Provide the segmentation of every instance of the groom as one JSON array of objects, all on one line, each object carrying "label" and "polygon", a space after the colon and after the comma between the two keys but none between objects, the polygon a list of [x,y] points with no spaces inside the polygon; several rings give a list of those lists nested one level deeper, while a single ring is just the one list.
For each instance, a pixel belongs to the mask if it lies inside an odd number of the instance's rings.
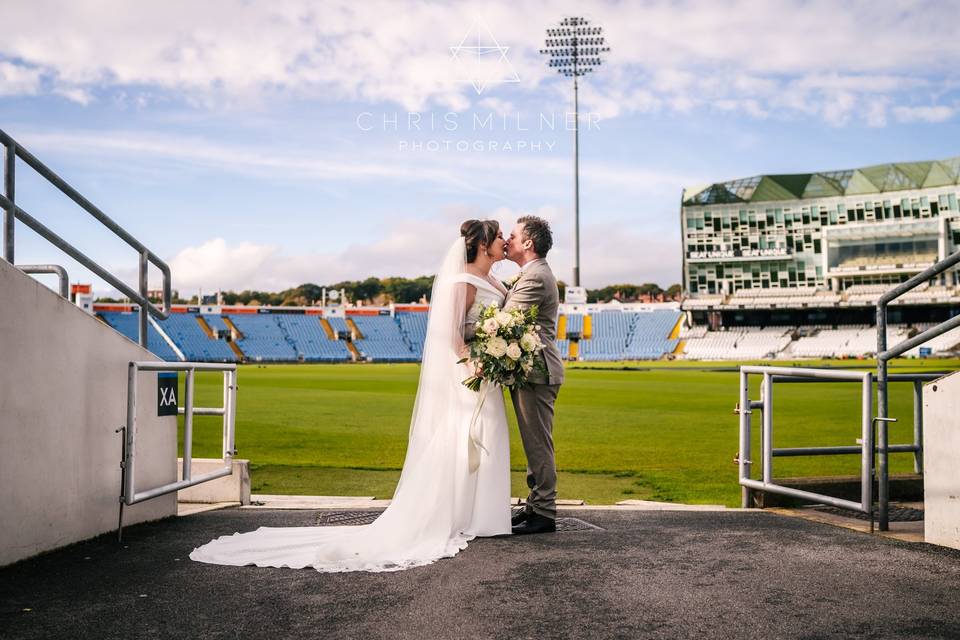
[{"label": "groom", "polygon": [[555,402],[564,376],[562,361],[555,342],[559,302],[557,282],[545,258],[553,243],[550,227],[546,221],[536,216],[520,217],[506,242],[506,257],[520,267],[521,273],[509,291],[504,302],[504,309],[538,307],[537,323],[540,327],[539,336],[545,347],[541,354],[544,360],[545,372],[534,370],[528,378],[530,386],[512,392],[512,399],[528,464],[527,483],[530,490],[524,511],[512,517],[513,534],[529,534],[555,531],[556,505],[556,471],[552,433]]}]

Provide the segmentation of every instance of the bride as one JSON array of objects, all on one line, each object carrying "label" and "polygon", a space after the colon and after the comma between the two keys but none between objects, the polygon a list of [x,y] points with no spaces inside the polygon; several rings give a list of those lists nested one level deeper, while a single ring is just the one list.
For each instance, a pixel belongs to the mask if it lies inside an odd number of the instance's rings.
[{"label": "bride", "polygon": [[[471,374],[466,364],[457,364],[465,352],[464,329],[477,321],[480,305],[502,304],[507,290],[489,274],[492,264],[505,258],[505,243],[497,221],[468,220],[462,224],[459,237],[449,248],[434,282],[418,389],[412,416],[406,459],[391,504],[372,524],[361,526],[263,527],[251,532],[222,536],[190,552],[191,560],[222,565],[302,568],[312,567],[321,572],[366,571],[394,571],[427,564],[457,554],[473,538],[511,533],[508,426],[499,386],[486,399],[471,434],[471,423],[479,397],[460,383]],[[479,467],[471,472],[469,462],[471,446],[481,450]]]}]

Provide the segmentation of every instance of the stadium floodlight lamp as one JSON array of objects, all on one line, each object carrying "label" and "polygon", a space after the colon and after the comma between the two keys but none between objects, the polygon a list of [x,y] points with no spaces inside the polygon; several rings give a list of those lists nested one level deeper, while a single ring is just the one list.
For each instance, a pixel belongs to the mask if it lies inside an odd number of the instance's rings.
[{"label": "stadium floodlight lamp", "polygon": [[603,55],[611,50],[605,44],[602,27],[590,24],[587,19],[580,17],[567,17],[560,21],[559,28],[546,28],[545,47],[539,52],[549,57],[548,66],[567,77],[573,77],[574,103],[574,203],[575,221],[574,230],[575,250],[573,280],[574,286],[580,287],[579,197],[579,153],[578,100],[578,77],[594,72],[603,62]]}]

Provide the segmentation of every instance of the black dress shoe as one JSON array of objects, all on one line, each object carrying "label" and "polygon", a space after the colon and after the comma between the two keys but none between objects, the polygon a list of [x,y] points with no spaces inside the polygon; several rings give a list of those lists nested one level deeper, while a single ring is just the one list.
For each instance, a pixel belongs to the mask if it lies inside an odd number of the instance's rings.
[{"label": "black dress shoe", "polygon": [[543,533],[556,531],[556,527],[555,520],[533,512],[526,515],[525,520],[518,525],[512,527],[512,533],[515,535],[521,535]]},{"label": "black dress shoe", "polygon": [[529,518],[530,512],[528,512],[524,509],[516,511],[512,514],[511,521],[511,526],[514,527],[524,522]]}]

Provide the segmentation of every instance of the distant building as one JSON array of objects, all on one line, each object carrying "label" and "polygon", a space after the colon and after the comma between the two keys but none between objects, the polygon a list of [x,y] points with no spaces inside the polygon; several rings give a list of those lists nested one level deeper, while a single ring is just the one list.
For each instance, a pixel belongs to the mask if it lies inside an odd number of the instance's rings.
[{"label": "distant building", "polygon": [[[836,292],[901,282],[960,248],[960,156],[941,161],[886,164],[850,170],[784,175],[763,175],[684,190],[681,209],[684,290],[692,299],[706,295],[729,295],[745,289],[827,291]],[[956,270],[941,279],[938,284],[953,287],[959,283]]]}]

